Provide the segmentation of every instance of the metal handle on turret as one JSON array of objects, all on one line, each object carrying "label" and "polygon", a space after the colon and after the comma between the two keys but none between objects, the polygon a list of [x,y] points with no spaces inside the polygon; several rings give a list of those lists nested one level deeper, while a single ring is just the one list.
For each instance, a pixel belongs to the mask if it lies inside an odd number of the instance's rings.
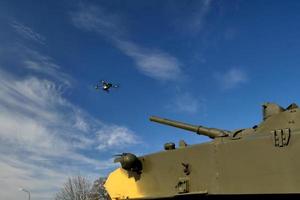
[{"label": "metal handle on turret", "polygon": [[186,123],[176,121],[162,118],[154,116],[149,117],[150,121],[151,121],[179,128],[190,131],[195,132],[200,135],[204,135],[210,137],[210,138],[223,137],[229,136],[231,132],[229,131],[213,128],[207,128],[207,127],[191,125]]}]

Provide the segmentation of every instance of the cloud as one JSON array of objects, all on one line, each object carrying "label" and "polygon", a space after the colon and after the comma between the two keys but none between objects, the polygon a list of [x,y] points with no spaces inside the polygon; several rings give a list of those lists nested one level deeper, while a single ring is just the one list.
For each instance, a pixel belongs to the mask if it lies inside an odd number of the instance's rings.
[{"label": "cloud", "polygon": [[[21,161],[23,160],[15,157],[9,154],[8,155],[0,154],[0,160],[1,180],[0,185],[1,191],[0,198],[8,200],[21,199],[26,199],[27,195],[24,193],[19,191],[18,188],[22,187],[30,190],[32,195],[32,199],[53,199],[53,195],[49,194],[45,194],[45,187],[49,191],[54,193],[58,188],[59,185],[62,185],[66,177],[66,174],[57,172],[57,171],[45,168],[46,167],[38,167],[32,164],[29,164],[25,161],[28,159],[26,155],[23,159],[25,162]],[[35,172],[39,174],[39,176],[44,178],[35,178],[36,175]]]},{"label": "cloud", "polygon": [[202,31],[203,31],[206,23],[206,19],[211,10],[213,0],[199,0],[197,1],[164,1],[166,4],[166,8],[165,12],[167,12],[170,19],[169,20],[169,24],[171,24],[175,29],[180,31],[181,32],[189,33],[187,34],[190,36],[195,36]]},{"label": "cloud", "polygon": [[211,8],[212,0],[204,0],[197,2],[201,5],[197,5],[195,11],[196,12],[192,12],[190,20],[187,23],[189,30],[191,30],[196,33],[202,30],[205,23],[205,19],[209,12]]},{"label": "cloud", "polygon": [[122,147],[133,144],[137,144],[141,142],[139,140],[132,131],[125,127],[115,126],[105,126],[100,130],[96,132],[98,141],[102,141],[102,143],[98,145],[97,149],[101,150],[110,148],[115,147],[117,146]]},{"label": "cloud", "polygon": [[177,80],[182,75],[181,64],[177,58],[159,49],[152,49],[144,47],[129,40],[124,38],[124,36],[127,31],[122,22],[121,18],[117,15],[112,14],[107,12],[102,8],[94,6],[79,5],[79,11],[71,13],[71,20],[74,26],[83,30],[95,32],[106,38],[117,48],[126,55],[132,59],[135,63],[137,69],[145,75],[158,80],[168,81],[171,80]]},{"label": "cloud", "polygon": [[[64,84],[64,87],[70,87],[73,80],[69,75],[61,71],[61,66],[54,61],[54,59],[35,50],[28,48],[21,44],[17,43],[13,43],[8,47],[2,46],[0,49],[1,54],[0,55],[0,62],[7,61],[10,65],[14,65],[19,67],[21,66],[34,72],[38,73],[39,75],[43,74],[46,78],[50,78],[60,82],[60,83]],[[32,40],[38,42],[43,41],[43,45],[45,41],[44,37],[34,32],[28,27],[27,27],[15,21],[12,23],[12,27],[19,33],[23,33],[22,36],[26,36]]]},{"label": "cloud", "polygon": [[159,50],[152,50],[140,47],[134,43],[126,41],[116,40],[115,44],[123,53],[132,58],[135,62],[138,70],[144,74],[150,77],[160,80],[174,80],[179,78],[181,74],[180,63],[178,59],[166,53]]},{"label": "cloud", "polygon": [[61,67],[57,64],[55,63],[51,57],[43,55],[40,53],[34,50],[29,49],[24,47],[20,47],[24,50],[23,51],[22,65],[28,69],[49,76],[53,79],[55,79],[62,83],[66,86],[71,86],[72,78],[68,75],[67,74],[60,71]]},{"label": "cloud", "polygon": [[91,5],[87,5],[81,4],[79,6],[79,10],[76,12],[71,12],[71,20],[74,26],[81,29],[89,31],[94,31],[104,35],[107,37],[116,37],[122,35],[125,30],[125,29],[122,25],[121,20],[117,15],[110,13],[104,10],[103,8]]},{"label": "cloud", "polygon": [[216,79],[219,83],[221,87],[221,88],[226,90],[235,88],[247,82],[248,81],[248,77],[246,73],[243,70],[235,68],[232,68],[222,74],[220,73],[216,73],[215,76]]},{"label": "cloud", "polygon": [[20,199],[24,194],[16,192],[19,187],[26,187],[34,193],[33,199],[51,199],[66,176],[80,173],[81,174],[95,177],[99,177],[98,171],[110,168],[114,166],[110,160],[105,160],[101,161],[87,155],[85,151],[103,151],[111,148],[116,149],[120,149],[126,145],[137,144],[137,137],[134,132],[127,127],[113,124],[104,123],[94,118],[84,111],[64,98],[59,85],[51,80],[38,78],[37,76],[31,76],[19,77],[4,70],[0,69],[0,172],[0,197],[7,200],[14,199]]},{"label": "cloud", "polygon": [[30,27],[26,26],[23,24],[16,21],[13,21],[11,24],[11,25],[15,30],[18,33],[23,37],[26,39],[42,44],[45,44],[45,37],[38,33],[32,30]]},{"label": "cloud", "polygon": [[197,98],[189,93],[187,92],[183,92],[185,93],[178,93],[175,97],[167,107],[167,109],[173,111],[182,113],[193,114],[200,112],[198,111],[204,109],[204,100],[202,99]]},{"label": "cloud", "polygon": [[[0,51],[0,149],[0,199],[12,200],[26,198],[24,192],[17,191],[20,186],[32,191],[32,199],[52,199],[67,177],[79,174],[93,178],[97,178],[116,166],[108,156],[103,156],[102,152],[112,149],[120,151],[140,141],[135,132],[128,127],[104,122],[95,118],[87,112],[71,102],[65,96],[66,91],[72,89],[73,78],[62,71],[62,67],[52,58],[38,51],[29,48],[20,44],[13,43],[8,46],[1,46]],[[45,45],[45,38],[28,27],[17,22],[13,22],[11,26],[24,38]],[[93,155],[101,153],[100,159]]]},{"label": "cloud", "polygon": [[18,44],[12,43],[9,47],[5,46],[0,46],[0,65],[5,66],[8,68],[12,68],[15,67],[20,69],[24,71],[28,70],[38,76],[42,76],[46,79],[51,79],[58,82],[64,87],[70,87],[73,81],[72,77],[61,70],[61,66],[55,62],[55,60],[49,56],[43,54],[35,50],[28,48],[22,44]]}]

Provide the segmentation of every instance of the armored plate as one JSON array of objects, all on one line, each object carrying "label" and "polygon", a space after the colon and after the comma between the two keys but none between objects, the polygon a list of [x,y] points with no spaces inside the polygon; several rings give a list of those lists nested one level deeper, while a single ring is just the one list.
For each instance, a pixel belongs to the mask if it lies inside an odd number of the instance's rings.
[{"label": "armored plate", "polygon": [[258,125],[251,128],[229,131],[192,125],[151,116],[152,121],[192,131],[213,138],[210,142],[193,145],[187,145],[181,140],[179,148],[175,148],[173,144],[166,144],[163,151],[135,158],[131,156],[127,162],[124,156],[130,154],[122,154],[119,160],[122,166],[128,166],[118,168],[110,174],[105,184],[106,189],[112,199],[148,199],[181,198],[227,196],[238,197],[242,195],[255,198],[262,195],[272,195],[277,197],[300,194],[300,161],[298,157],[300,150],[300,110],[296,104],[292,104],[285,109],[273,103],[263,104],[263,121]]}]

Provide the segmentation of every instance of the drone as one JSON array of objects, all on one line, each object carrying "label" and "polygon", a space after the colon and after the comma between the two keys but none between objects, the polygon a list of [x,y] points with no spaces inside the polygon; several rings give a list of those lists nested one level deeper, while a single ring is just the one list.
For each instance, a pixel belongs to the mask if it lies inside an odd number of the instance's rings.
[{"label": "drone", "polygon": [[97,90],[101,88],[103,88],[101,89],[108,93],[109,92],[111,88],[118,88],[119,86],[118,84],[114,84],[109,82],[107,82],[103,80],[100,81],[101,85],[99,84],[96,85],[95,88]]}]

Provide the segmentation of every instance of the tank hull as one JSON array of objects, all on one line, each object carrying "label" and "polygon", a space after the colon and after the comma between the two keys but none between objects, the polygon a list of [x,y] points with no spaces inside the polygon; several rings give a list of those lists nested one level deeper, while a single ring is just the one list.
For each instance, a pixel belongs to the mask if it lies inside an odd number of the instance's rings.
[{"label": "tank hull", "polygon": [[[169,198],[173,197],[180,198],[202,196],[206,196],[212,198],[216,195],[246,195],[250,198],[256,195],[267,195],[300,194],[300,160],[298,159],[300,148],[299,133],[294,131],[288,146],[278,147],[274,145],[274,137],[271,133],[261,134],[258,136],[250,136],[239,139],[227,140],[229,139],[219,138],[207,143],[200,144],[157,153],[140,157],[143,164],[143,170],[141,174],[131,173],[120,168],[113,172],[109,177],[105,185],[112,199],[144,199]],[[188,169],[189,173],[185,173],[185,168],[183,164],[188,164]],[[121,182],[118,186],[117,182]]]},{"label": "tank hull", "polygon": [[106,181],[105,186],[109,194],[112,199],[155,199],[208,198],[223,197],[238,198],[242,197],[250,199],[260,196],[267,197],[285,198],[285,196],[299,196],[300,192],[300,161],[299,157],[300,149],[300,111],[298,107],[293,104],[286,109],[276,109],[279,107],[271,103],[273,107],[269,108],[267,117],[265,117],[263,122],[258,125],[248,129],[241,129],[233,132],[225,137],[216,137],[210,142],[188,146],[182,146],[176,149],[167,150],[139,157],[142,164],[142,169],[141,174],[120,168],[111,173]]}]

